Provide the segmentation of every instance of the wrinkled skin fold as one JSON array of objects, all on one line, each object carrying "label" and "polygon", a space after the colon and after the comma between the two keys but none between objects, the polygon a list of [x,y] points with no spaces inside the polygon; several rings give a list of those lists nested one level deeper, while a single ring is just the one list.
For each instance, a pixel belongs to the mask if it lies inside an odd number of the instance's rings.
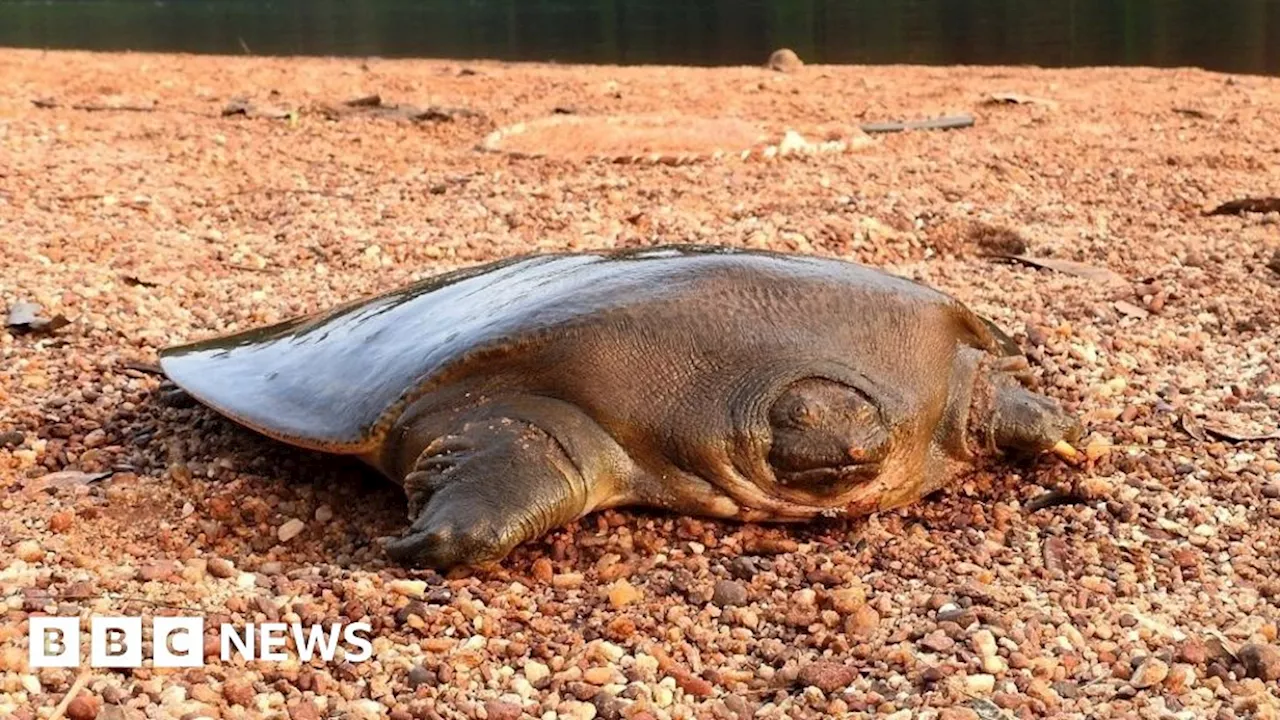
[{"label": "wrinkled skin fold", "polygon": [[387,553],[404,564],[442,568],[498,562],[519,544],[601,508],[640,504],[704,516],[756,521],[800,521],[819,515],[859,516],[916,501],[980,458],[1008,454],[1033,455],[1080,436],[1080,424],[1055,403],[1024,386],[1029,367],[1009,337],[951,297],[908,280],[840,260],[720,248],[687,246],[625,251],[527,256],[451,273],[312,317],[169,349],[160,357],[165,373],[196,398],[250,428],[301,447],[357,455],[406,488],[412,524],[402,536],[386,542]]}]

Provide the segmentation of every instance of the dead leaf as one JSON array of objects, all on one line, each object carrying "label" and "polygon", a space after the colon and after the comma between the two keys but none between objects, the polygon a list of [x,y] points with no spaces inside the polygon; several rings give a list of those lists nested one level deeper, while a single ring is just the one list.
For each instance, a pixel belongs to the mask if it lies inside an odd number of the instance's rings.
[{"label": "dead leaf", "polygon": [[1260,197],[1258,198],[1244,198],[1230,201],[1222,204],[1207,213],[1208,216],[1223,215],[1241,215],[1245,213],[1259,213],[1280,212],[1280,198],[1274,197]]},{"label": "dead leaf", "polygon": [[29,490],[38,491],[50,488],[57,489],[71,488],[100,481],[109,477],[115,473],[110,471],[94,473],[89,473],[78,471],[58,471],[41,476],[29,482],[25,489]]},{"label": "dead leaf", "polygon": [[1121,314],[1138,319],[1145,319],[1151,315],[1149,311],[1132,303],[1123,300],[1119,300],[1114,303],[1114,306]]},{"label": "dead leaf", "polygon": [[882,133],[899,132],[909,130],[936,130],[957,129],[971,127],[976,123],[972,115],[958,115],[920,120],[903,121],[874,122],[861,124],[860,129],[865,133]]},{"label": "dead leaf", "polygon": [[997,104],[1040,105],[1052,109],[1056,109],[1059,104],[1055,101],[1037,97],[1013,93],[991,93],[986,102],[988,104]]},{"label": "dead leaf", "polygon": [[44,317],[41,313],[42,308],[39,304],[27,302],[19,302],[10,306],[7,319],[7,325],[9,329],[19,333],[30,332],[50,333],[69,324],[70,320],[60,314],[50,318]]},{"label": "dead leaf", "polygon": [[1207,436],[1203,427],[1190,415],[1185,414],[1180,416],[1179,421],[1182,428],[1189,435],[1198,441],[1203,442],[1207,441]]},{"label": "dead leaf", "polygon": [[1180,419],[1183,430],[1200,442],[1207,442],[1210,435],[1222,440],[1234,443],[1276,440],[1280,440],[1280,430],[1264,433],[1250,433],[1231,426],[1230,421],[1214,420],[1210,419],[1200,420],[1193,418],[1188,415],[1183,415]]},{"label": "dead leaf", "polygon": [[1128,281],[1122,276],[1110,269],[1078,262],[1054,258],[1044,258],[1026,255],[996,254],[993,257],[1091,280],[1096,282],[1118,286],[1128,285]]},{"label": "dead leaf", "polygon": [[161,283],[149,280],[148,280],[136,275],[127,274],[122,275],[122,279],[125,284],[130,286],[153,287],[157,287]]},{"label": "dead leaf", "polygon": [[220,113],[222,117],[241,115],[252,118],[287,119],[295,116],[293,111],[271,106],[255,106],[246,100],[236,99],[227,104]]},{"label": "dead leaf", "polygon": [[1195,118],[1202,119],[1216,119],[1216,117],[1210,113],[1196,108],[1184,107],[1176,107],[1172,109],[1176,113]]},{"label": "dead leaf", "polygon": [[1219,438],[1233,443],[1275,440],[1280,440],[1280,430],[1264,434],[1250,434],[1240,432],[1223,424],[1207,422],[1202,425],[1206,432]]}]

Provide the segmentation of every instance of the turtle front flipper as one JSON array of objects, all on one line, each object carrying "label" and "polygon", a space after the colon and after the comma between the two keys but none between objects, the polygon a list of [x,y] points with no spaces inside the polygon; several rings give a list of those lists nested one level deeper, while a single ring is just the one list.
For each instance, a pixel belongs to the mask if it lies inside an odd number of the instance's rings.
[{"label": "turtle front flipper", "polygon": [[501,560],[518,544],[535,538],[617,499],[612,474],[606,470],[617,463],[599,463],[617,445],[596,425],[570,405],[546,399],[532,399],[471,413],[454,431],[429,440],[402,483],[408,496],[412,526],[403,536],[387,541],[384,547],[391,557],[402,564],[443,569],[459,565],[487,565]]}]

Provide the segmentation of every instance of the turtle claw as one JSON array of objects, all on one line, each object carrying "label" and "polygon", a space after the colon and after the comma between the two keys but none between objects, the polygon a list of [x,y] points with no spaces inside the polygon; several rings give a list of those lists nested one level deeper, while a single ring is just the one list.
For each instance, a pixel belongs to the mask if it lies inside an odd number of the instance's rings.
[{"label": "turtle claw", "polygon": [[402,565],[444,570],[457,565],[476,565],[501,558],[508,551],[500,541],[500,535],[485,524],[476,522],[464,523],[458,521],[456,513],[453,521],[448,520],[446,513],[427,511],[421,516],[406,533],[398,537],[385,538],[383,548],[389,557]]}]

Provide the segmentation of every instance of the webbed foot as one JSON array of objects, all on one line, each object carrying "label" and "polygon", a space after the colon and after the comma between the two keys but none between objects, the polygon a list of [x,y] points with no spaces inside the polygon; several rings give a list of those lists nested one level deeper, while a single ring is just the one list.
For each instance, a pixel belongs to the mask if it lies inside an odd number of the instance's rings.
[{"label": "webbed foot", "polygon": [[384,543],[388,555],[401,564],[444,569],[458,565],[480,565],[494,563],[505,557],[514,547],[580,515],[587,505],[587,483],[557,439],[531,423],[505,418],[468,421],[458,433],[436,439],[422,452],[412,471],[405,476],[404,486],[409,498],[412,527],[402,536]]}]

